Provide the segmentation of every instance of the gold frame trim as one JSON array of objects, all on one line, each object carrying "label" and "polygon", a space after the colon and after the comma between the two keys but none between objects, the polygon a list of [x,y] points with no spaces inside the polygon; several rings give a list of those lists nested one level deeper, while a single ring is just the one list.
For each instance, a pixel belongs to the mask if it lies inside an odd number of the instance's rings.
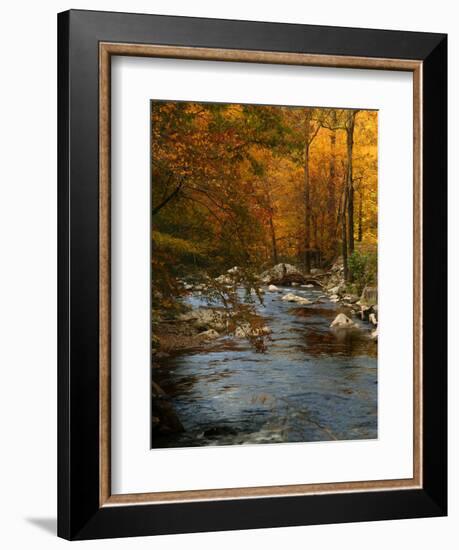
[{"label": "gold frame trim", "polygon": [[[257,51],[100,42],[99,47],[99,281],[100,294],[99,303],[100,433],[100,473],[99,506],[137,505],[192,501],[309,495],[344,492],[355,492],[422,488],[422,272],[422,62],[415,60],[390,59]],[[112,55],[125,56],[150,57],[310,66],[407,71],[413,73],[413,214],[414,218],[413,235],[414,254],[413,263],[414,292],[413,325],[413,419],[413,477],[408,479],[376,480],[354,482],[235,488],[127,494],[111,494],[111,484],[110,353],[110,226],[110,134],[111,59]]]}]

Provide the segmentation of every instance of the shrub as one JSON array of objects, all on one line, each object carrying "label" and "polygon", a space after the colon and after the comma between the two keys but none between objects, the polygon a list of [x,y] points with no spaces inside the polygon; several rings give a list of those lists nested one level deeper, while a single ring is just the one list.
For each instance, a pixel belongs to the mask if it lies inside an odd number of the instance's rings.
[{"label": "shrub", "polygon": [[348,263],[350,278],[351,283],[357,293],[360,294],[366,285],[376,286],[377,282],[377,256],[376,252],[363,252],[355,250],[349,258]]}]

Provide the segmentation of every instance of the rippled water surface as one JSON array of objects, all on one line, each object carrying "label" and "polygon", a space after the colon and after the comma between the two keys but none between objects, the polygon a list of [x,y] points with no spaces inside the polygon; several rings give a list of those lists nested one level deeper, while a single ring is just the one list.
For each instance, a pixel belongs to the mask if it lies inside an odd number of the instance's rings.
[{"label": "rippled water surface", "polygon": [[[152,447],[186,447],[191,446],[363,439],[377,438],[377,344],[369,338],[370,327],[363,323],[360,329],[330,329],[330,324],[338,312],[347,310],[323,298],[324,303],[302,307],[280,300],[282,294],[265,293],[263,306],[257,306],[270,328],[272,340],[266,353],[256,353],[244,339],[222,338],[198,350],[169,358],[153,371],[153,377],[167,393],[185,428],[183,433],[153,438]],[[314,300],[321,294],[319,290],[291,288],[280,288],[284,294],[291,291]],[[197,295],[188,299],[194,307],[205,306]]]}]

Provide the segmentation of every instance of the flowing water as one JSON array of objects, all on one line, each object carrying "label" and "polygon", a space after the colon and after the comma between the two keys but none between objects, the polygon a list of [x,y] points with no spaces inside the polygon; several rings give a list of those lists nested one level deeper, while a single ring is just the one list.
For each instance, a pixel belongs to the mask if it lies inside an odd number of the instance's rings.
[{"label": "flowing water", "polygon": [[[246,340],[226,337],[205,345],[199,349],[169,358],[158,368],[153,369],[153,377],[167,393],[185,428],[184,432],[166,436],[155,437],[151,447],[185,447],[194,446],[365,439],[377,438],[377,344],[369,338],[370,327],[363,323],[359,329],[331,329],[330,324],[336,315],[347,310],[323,297],[323,303],[307,306],[281,301],[282,293],[265,293],[264,304],[256,307],[272,331],[267,353],[255,353]],[[314,300],[322,294],[318,289],[279,288],[283,293],[290,292]],[[188,302],[194,307],[205,306],[198,295],[191,295]]]}]

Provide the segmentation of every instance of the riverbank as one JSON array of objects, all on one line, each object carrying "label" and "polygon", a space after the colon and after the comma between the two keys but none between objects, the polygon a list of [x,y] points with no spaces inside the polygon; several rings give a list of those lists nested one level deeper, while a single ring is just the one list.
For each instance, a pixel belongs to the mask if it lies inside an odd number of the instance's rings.
[{"label": "riverbank", "polygon": [[[258,279],[259,286],[256,290],[261,304],[265,293],[282,293],[276,285],[290,287],[291,291],[285,293],[280,299],[301,305],[312,307],[322,304],[326,300],[344,307],[346,316],[358,318],[368,324],[372,339],[377,339],[378,310],[376,288],[366,286],[360,296],[347,291],[347,286],[344,281],[342,264],[338,261],[327,271],[314,269],[306,276],[297,268],[289,264],[279,264],[261,274]],[[232,310],[215,304],[211,308],[205,301],[195,308],[188,304],[186,311],[172,319],[159,321],[154,335],[153,359],[157,360],[179,352],[190,350],[223,336],[231,336],[237,338],[261,337],[270,335],[269,326],[264,323],[262,316],[255,316],[250,322],[237,320]],[[208,288],[205,281],[194,284],[182,281],[186,295],[205,296]],[[218,283],[230,287],[235,284],[235,276],[239,269],[235,267],[215,279]],[[303,295],[307,289],[315,289],[321,291],[312,302]]]}]

